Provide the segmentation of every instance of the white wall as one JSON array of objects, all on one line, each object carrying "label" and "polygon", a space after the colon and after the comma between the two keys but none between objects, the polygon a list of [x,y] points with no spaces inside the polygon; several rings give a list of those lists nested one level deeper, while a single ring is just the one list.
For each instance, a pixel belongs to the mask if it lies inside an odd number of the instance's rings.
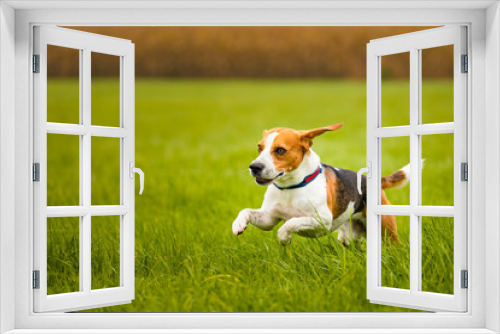
[{"label": "white wall", "polygon": [[[104,317],[82,314],[78,317],[65,317],[54,315],[47,317],[28,317],[28,310],[32,309],[31,300],[32,291],[25,288],[29,284],[32,267],[29,262],[30,200],[29,196],[31,156],[30,152],[29,117],[30,107],[26,92],[30,90],[29,71],[30,54],[29,49],[29,22],[53,23],[62,22],[78,24],[106,22],[111,25],[142,25],[146,22],[162,25],[231,25],[231,21],[243,25],[248,24],[267,25],[271,22],[301,24],[334,22],[340,25],[352,22],[363,22],[368,25],[379,22],[407,23],[418,18],[425,22],[473,22],[474,50],[472,64],[482,64],[485,21],[483,10],[467,11],[442,10],[402,12],[378,10],[362,11],[331,10],[313,11],[271,10],[264,13],[255,9],[243,12],[218,10],[163,10],[150,11],[140,10],[57,10],[42,11],[17,10],[17,57],[16,144],[19,149],[16,153],[16,206],[17,274],[17,326],[21,328],[34,328],[40,326],[51,328],[57,326],[61,328],[121,326],[121,328],[134,328],[140,316],[116,315],[113,323],[108,323]],[[474,227],[472,234],[476,241],[472,254],[476,260],[478,253],[484,259],[484,234],[489,238],[487,256],[494,256],[498,260],[500,247],[492,241],[498,240],[499,228],[496,224],[484,233],[485,211],[496,210],[493,215],[496,223],[500,222],[500,178],[498,174],[500,152],[484,151],[489,145],[498,147],[499,141],[499,69],[498,58],[500,51],[498,5],[489,9],[488,30],[495,29],[489,39],[488,46],[497,50],[487,57],[492,63],[487,72],[496,71],[496,75],[489,75],[488,90],[489,97],[495,97],[495,101],[489,101],[487,123],[485,117],[485,97],[479,93],[473,101],[474,111],[481,116],[474,118],[472,132],[475,137],[473,166],[470,174],[474,179],[472,220]],[[168,323],[163,316],[147,317],[148,325],[152,328],[162,328],[167,323],[172,327],[190,326],[220,328],[215,326],[224,326],[228,328],[264,326],[256,317],[247,317],[238,315],[206,317],[168,315]],[[500,313],[499,286],[493,286],[493,280],[487,280],[487,304],[485,304],[483,278],[474,277],[474,272],[484,273],[484,260],[472,263],[471,279],[481,283],[471,297],[475,315],[473,327],[484,327],[484,306],[488,305],[488,327],[495,329],[500,328],[498,317]],[[322,316],[314,317],[315,327],[324,328],[334,325],[340,327],[396,326],[404,321],[411,321],[413,316],[402,315],[395,321],[388,321],[382,316],[365,315],[355,318],[340,315]],[[14,85],[8,78],[13,67],[11,44],[9,39],[9,47],[0,51],[0,100],[0,114],[14,116],[8,112]],[[2,128],[8,128],[9,118],[1,118],[0,133],[0,196],[10,193],[8,176],[13,172],[10,162],[4,165],[4,156],[15,156],[9,146],[13,140],[4,140],[4,136],[13,139],[12,127],[5,132]],[[12,276],[7,276],[0,284],[2,294],[1,317],[7,321],[1,326],[12,326],[13,296],[11,282]],[[469,316],[457,317],[447,315],[429,318],[423,327],[435,327],[444,324],[455,327],[470,325]],[[277,315],[273,319],[273,327],[288,325],[304,326],[304,317]],[[478,91],[484,91],[484,66],[476,66],[473,72],[476,79],[472,81]],[[0,206],[0,233],[11,230],[13,219],[3,219],[4,215],[10,217]],[[0,236],[2,259],[12,255],[12,240],[5,240]],[[500,264],[488,268],[490,276],[497,280],[500,274]],[[13,262],[0,264],[0,270],[14,273]],[[488,124],[489,142],[485,144],[484,131]],[[487,171],[492,174],[485,177],[485,156],[490,167]],[[489,197],[486,207],[484,198],[485,186]],[[11,18],[13,11],[5,9]],[[0,37],[7,33],[3,28]],[[6,21],[1,14],[0,21]],[[3,53],[7,53],[6,57],[1,58]]]},{"label": "white wall", "polygon": [[[15,248],[13,234],[14,234],[15,210],[14,200],[15,196],[15,184],[14,180],[15,162],[15,131],[15,116],[14,99],[15,91],[13,82],[15,74],[15,10],[4,3],[0,3],[0,42],[2,46],[0,50],[0,253],[5,254],[14,254]],[[14,288],[15,284],[14,277],[14,257],[0,257],[0,270],[1,274],[0,279],[0,333],[14,328],[14,303],[15,299]]]}]

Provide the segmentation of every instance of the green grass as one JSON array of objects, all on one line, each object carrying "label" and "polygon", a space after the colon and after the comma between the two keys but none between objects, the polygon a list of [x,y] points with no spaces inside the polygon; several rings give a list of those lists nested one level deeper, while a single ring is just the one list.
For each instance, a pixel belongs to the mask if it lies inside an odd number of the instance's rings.
[{"label": "green grass", "polygon": [[[256,147],[263,130],[277,126],[306,129],[342,122],[346,125],[340,130],[317,138],[313,148],[325,162],[339,167],[357,170],[366,165],[366,103],[364,82],[299,80],[295,81],[181,80],[174,81],[137,79],[136,84],[136,164],[147,174],[143,196],[136,195],[136,298],[131,304],[91,310],[101,312],[361,312],[412,311],[406,309],[370,304],[366,297],[366,241],[357,242],[348,248],[337,243],[335,233],[319,239],[309,239],[293,236],[291,246],[280,247],[275,231],[265,232],[251,226],[239,237],[232,236],[231,225],[241,208],[259,208],[266,188],[257,186],[246,169],[256,155]],[[423,228],[423,288],[427,291],[453,293],[453,221],[447,218],[426,219]],[[49,221],[48,284],[50,294],[78,290],[78,222],[69,217]],[[50,134],[48,152],[48,205],[78,205],[78,138]],[[448,151],[453,138],[447,134],[423,139],[423,156],[427,158],[423,184],[425,204],[449,205],[453,203],[452,172],[453,153]],[[117,238],[119,234],[113,218],[93,218],[92,271],[92,287],[116,286],[119,270]],[[97,139],[92,157],[92,203],[115,204],[118,191],[116,177],[119,171],[116,143],[108,139]],[[383,282],[385,286],[409,288],[409,226],[404,217],[399,217],[401,245],[383,245]],[[78,105],[78,82],[60,79],[49,81],[49,121],[78,119],[72,106]],[[451,81],[426,82],[425,110],[430,110],[426,120],[447,118],[438,102],[453,97]],[[408,163],[407,138],[383,143],[383,174],[389,174]],[[104,91],[109,93],[93,96],[93,105],[105,105],[114,110],[118,100],[110,81],[93,79],[93,92]],[[384,98],[391,99],[393,112],[408,107],[401,97],[401,82],[385,83]],[[387,190],[388,199],[399,205],[408,199],[408,189]],[[100,111],[93,125],[116,124],[116,113]]]}]

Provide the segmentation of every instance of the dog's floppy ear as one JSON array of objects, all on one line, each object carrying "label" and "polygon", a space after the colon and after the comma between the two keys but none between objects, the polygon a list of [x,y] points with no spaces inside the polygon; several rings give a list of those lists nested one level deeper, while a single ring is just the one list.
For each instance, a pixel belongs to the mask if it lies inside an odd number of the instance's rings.
[{"label": "dog's floppy ear", "polygon": [[305,149],[307,152],[312,145],[313,144],[312,139],[328,131],[334,131],[342,127],[344,123],[340,123],[328,126],[310,130],[302,131],[300,131],[301,140],[302,140]]}]

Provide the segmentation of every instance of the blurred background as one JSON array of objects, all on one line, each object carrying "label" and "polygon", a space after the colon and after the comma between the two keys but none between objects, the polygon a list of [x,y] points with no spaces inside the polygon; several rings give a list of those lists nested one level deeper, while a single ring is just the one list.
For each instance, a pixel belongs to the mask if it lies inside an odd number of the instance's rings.
[{"label": "blurred background", "polygon": [[[430,28],[428,27],[229,27],[69,27],[74,29],[131,40],[136,46],[136,77],[188,78],[335,78],[364,80],[366,75],[366,45],[370,40]],[[436,49],[424,71],[424,75],[430,78],[449,78],[452,65],[442,55],[450,50]],[[78,76],[78,66],[74,65],[75,58],[67,57],[65,51],[50,59],[56,66],[49,66],[50,75],[59,77]],[[399,58],[387,66],[385,75],[395,79],[406,78],[408,65],[406,58]],[[112,62],[104,60],[93,64],[96,74],[103,76],[114,76],[116,72]]]},{"label": "blurred background", "polygon": [[[240,209],[260,207],[266,187],[258,187],[248,173],[248,165],[257,155],[257,145],[264,130],[276,127],[307,129],[343,122],[344,128],[315,139],[313,148],[327,164],[356,171],[366,165],[366,45],[370,40],[426,29],[430,27],[70,27],[79,30],[131,40],[135,45],[136,163],[146,173],[145,194],[136,196],[136,298],[129,304],[91,310],[98,312],[400,312],[413,310],[371,304],[366,298],[366,241],[359,241],[346,248],[336,241],[336,232],[317,240],[293,236],[291,246],[284,248],[277,242],[276,231],[265,232],[251,226],[239,237],[232,236],[231,226]],[[79,50],[48,46],[48,121],[79,124]],[[453,122],[453,48],[446,46],[422,51],[422,118],[424,123]],[[79,245],[78,218],[49,218],[48,223],[48,289],[50,294],[79,291]],[[422,288],[426,291],[453,293],[453,219],[429,217],[423,224]],[[79,205],[79,137],[51,134],[48,138],[48,205]],[[422,181],[424,205],[453,205],[453,134],[427,136],[422,139],[422,156],[427,159]],[[120,58],[92,52],[92,125],[120,126]],[[92,217],[92,289],[120,286],[120,217]],[[382,56],[382,126],[409,125],[409,54]],[[120,139],[92,137],[92,205],[120,204]],[[409,285],[409,217],[398,217],[399,234],[402,244],[397,246],[384,244],[382,252],[382,285],[407,289]],[[409,163],[409,137],[383,139],[382,171],[385,176]],[[387,195],[392,204],[409,204],[409,187],[388,190]]]}]

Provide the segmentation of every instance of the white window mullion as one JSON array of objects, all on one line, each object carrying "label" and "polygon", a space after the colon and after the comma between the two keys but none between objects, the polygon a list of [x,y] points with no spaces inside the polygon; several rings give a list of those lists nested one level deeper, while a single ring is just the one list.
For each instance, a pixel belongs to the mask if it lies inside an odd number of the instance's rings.
[{"label": "white window mullion", "polygon": [[130,131],[126,129],[122,128],[118,128],[99,126],[90,126],[89,130],[93,136],[105,137],[116,138],[123,138],[129,135]]},{"label": "white window mullion", "polygon": [[121,57],[121,125],[129,134],[121,140],[122,178],[122,204],[129,209],[128,213],[121,216],[121,242],[120,246],[121,250],[121,285],[127,288],[129,298],[134,299],[135,279],[135,263],[134,259],[135,229],[135,192],[134,194],[135,183],[134,174],[129,170],[135,166],[135,117],[134,113],[135,97],[135,88],[134,83],[135,73],[134,66],[135,60],[134,49],[134,45],[131,43],[131,51]]},{"label": "white window mullion", "polygon": [[129,130],[122,128],[113,127],[97,126],[87,126],[75,124],[68,124],[48,122],[47,125],[47,133],[55,134],[76,135],[85,135],[89,133],[94,136],[116,138],[121,138],[125,137],[129,134]]},{"label": "white window mullion", "polygon": [[411,214],[411,210],[409,205],[377,205],[373,207],[372,212],[376,213],[378,215],[401,215],[408,216]]},{"label": "white window mullion", "polygon": [[[458,295],[465,301],[467,297],[467,289],[461,289],[461,270],[467,270],[467,226],[466,222],[467,218],[467,205],[457,205],[457,203],[467,203],[467,182],[461,181],[461,163],[468,163],[467,150],[467,123],[466,119],[467,94],[459,94],[455,93],[467,88],[467,76],[461,73],[461,66],[455,66],[454,71],[455,82],[454,83],[454,121],[456,130],[454,136],[454,200],[455,206],[454,229],[454,275],[455,279],[454,286],[454,291]],[[461,27],[454,49],[454,57],[457,61],[463,54],[467,54],[467,50],[466,35],[467,31],[465,27]],[[469,64],[469,72],[472,70]]]},{"label": "white window mullion", "polygon": [[444,206],[420,206],[413,209],[408,205],[377,205],[373,207],[373,213],[380,215],[399,215],[410,216],[410,214],[415,214],[419,216],[438,217],[455,217],[455,211],[454,207]]},{"label": "white window mullion", "polygon": [[[420,124],[413,127],[412,128],[412,132],[419,135],[438,134],[454,133],[454,123],[452,122],[447,122],[447,123],[425,124]],[[419,119],[421,119],[421,115],[420,114]]]},{"label": "white window mullion", "polygon": [[[80,240],[80,247],[83,254],[83,263],[80,272],[83,279],[83,291],[90,294],[91,288],[91,216],[89,210],[83,218],[83,234]],[[89,48],[83,49],[83,59],[81,79],[82,87],[82,106],[83,110],[82,117],[82,125],[85,127],[91,127],[91,53]],[[83,198],[82,204],[86,208],[90,208],[91,204],[91,134],[88,132],[82,136],[83,141],[82,150],[82,159],[81,164],[83,171],[82,176],[83,190],[82,188]]]},{"label": "white window mullion", "polygon": [[99,205],[90,207],[82,206],[51,206],[46,208],[46,216],[51,218],[54,217],[82,217],[87,215],[90,213],[91,216],[114,216],[128,214],[131,210],[130,206],[118,205]]},{"label": "white window mullion", "polygon": [[80,240],[80,252],[82,255],[81,261],[82,265],[80,269],[80,277],[82,280],[83,292],[90,293],[91,289],[91,220],[91,216],[88,214],[83,217],[82,236]]},{"label": "white window mullion", "polygon": [[381,138],[386,137],[396,137],[407,136],[409,135],[411,131],[411,127],[409,126],[395,126],[397,127],[392,127],[378,128],[373,130],[373,135],[374,135]]},{"label": "white window mullion", "polygon": [[[85,271],[81,269],[87,265],[86,258],[86,249],[82,246],[84,245],[83,241],[87,238],[85,228],[87,224],[85,212],[79,215],[79,269],[80,267],[79,276],[79,292],[83,291],[87,289],[86,285],[87,277],[85,277]],[[74,126],[79,127],[74,130],[81,130],[84,126],[85,119],[84,118],[84,111],[87,106],[84,100],[84,62],[85,58],[83,50],[79,49],[79,124]],[[84,201],[85,195],[84,189],[85,187],[84,176],[85,167],[84,164],[84,136],[85,132],[79,133],[79,204],[81,209],[85,205]],[[60,132],[54,132],[51,128],[52,123],[47,123],[47,133],[58,133]],[[66,124],[60,124],[59,128],[63,130],[69,126]],[[50,217],[49,212],[49,208],[47,208],[47,217]]]},{"label": "white window mullion", "polygon": [[[416,208],[420,208],[422,204],[422,170],[423,166],[422,157],[422,135],[428,133],[435,134],[437,129],[430,127],[430,131],[418,131],[419,128],[422,129],[422,50],[416,49],[414,51],[415,61],[418,67],[417,71],[412,74],[416,78],[413,82],[417,84],[415,95],[416,101],[412,103],[416,109],[415,112],[416,116],[410,119],[413,121],[413,136],[416,136],[417,151],[414,155],[417,163],[417,169],[412,172],[416,174],[417,182],[412,184],[417,188],[416,204]],[[423,259],[422,254],[422,216],[418,214],[417,209],[412,212],[413,227],[410,233],[410,240],[416,244],[414,248],[415,254],[409,255],[417,258],[413,263],[414,267],[414,275],[411,276],[412,288],[411,293],[419,293],[422,289],[422,263]],[[454,123],[448,123],[448,130],[451,124],[451,132],[454,128]],[[446,128],[446,125],[437,124],[441,125],[441,129]],[[412,232],[415,236],[411,236]]]},{"label": "white window mullion", "polygon": [[[125,229],[127,226],[125,217],[122,214],[120,217],[120,286],[124,286],[125,281],[126,269],[126,262],[125,258],[126,254],[126,243],[124,239],[126,236]],[[120,204],[123,205],[125,204],[125,181],[126,183],[125,174],[125,170],[128,165],[126,161],[125,144],[123,137],[120,141]],[[120,128],[124,128],[125,115],[124,111],[125,107],[124,98],[124,86],[125,82],[124,77],[124,57],[120,57],[120,124]]]},{"label": "white window mullion", "polygon": [[367,220],[372,223],[373,228],[367,228],[367,297],[371,300],[376,300],[374,293],[380,284],[381,278],[380,262],[381,258],[380,237],[380,216],[375,212],[375,207],[380,206],[380,192],[378,188],[369,185],[377,183],[373,181],[380,176],[380,139],[373,133],[380,125],[380,86],[380,57],[372,53],[370,43],[367,47],[367,166],[371,166],[372,169],[367,178],[367,198],[373,201],[367,200]]},{"label": "white window mullion", "polygon": [[441,134],[454,133],[454,122],[446,122],[448,123],[424,124],[409,126],[401,126],[378,128],[373,130],[373,135],[381,138],[392,137],[397,137],[408,136],[412,133],[420,135],[437,134]]},{"label": "white window mullion", "polygon": [[[421,250],[419,247],[419,225],[420,219],[413,211],[420,202],[420,189],[419,185],[420,175],[419,161],[421,160],[420,147],[420,136],[411,131],[410,136],[410,207],[412,211],[410,215],[410,290],[413,294],[419,291],[420,271],[420,254]],[[415,128],[420,122],[420,86],[421,82],[420,77],[420,69],[419,50],[414,48],[410,50],[410,128]]]},{"label": "white window mullion", "polygon": [[[88,127],[82,125],[76,124],[70,124],[56,123],[48,122],[47,125],[47,133],[55,134],[74,135],[84,135],[88,133],[89,131]],[[80,84],[84,83],[82,82],[84,81],[80,80]]]},{"label": "white window mullion", "polygon": [[[34,239],[41,241],[34,244],[34,270],[40,270],[40,288],[34,291],[34,301],[35,307],[42,304],[47,292],[47,222],[45,212],[47,205],[47,154],[46,156],[47,146],[46,124],[47,116],[47,88],[46,84],[47,78],[47,67],[46,62],[41,61],[39,67],[41,72],[33,77],[34,86],[33,90],[34,94],[34,105],[39,107],[34,110],[34,162],[40,164],[40,181],[33,184],[34,200]],[[35,29],[34,34],[34,53],[40,55],[40,59],[46,59],[47,55],[47,48],[44,36],[39,32],[41,30]]]}]

